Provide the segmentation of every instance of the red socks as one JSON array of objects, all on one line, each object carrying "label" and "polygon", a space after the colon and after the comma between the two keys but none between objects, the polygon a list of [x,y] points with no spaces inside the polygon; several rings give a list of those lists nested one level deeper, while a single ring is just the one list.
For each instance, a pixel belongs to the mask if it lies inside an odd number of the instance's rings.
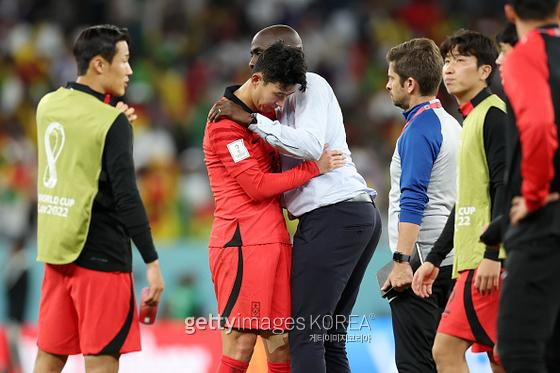
[{"label": "red socks", "polygon": [[[224,355],[222,355],[222,359],[218,368],[217,373],[246,373],[249,363],[240,361]],[[268,361],[268,373],[290,373],[290,362],[274,363]]]},{"label": "red socks", "polygon": [[286,362],[276,363],[268,362],[268,373],[290,373],[290,362]]},{"label": "red socks", "polygon": [[249,364],[248,362],[243,362],[224,355],[222,355],[221,361],[217,371],[217,373],[244,373],[247,371]]}]

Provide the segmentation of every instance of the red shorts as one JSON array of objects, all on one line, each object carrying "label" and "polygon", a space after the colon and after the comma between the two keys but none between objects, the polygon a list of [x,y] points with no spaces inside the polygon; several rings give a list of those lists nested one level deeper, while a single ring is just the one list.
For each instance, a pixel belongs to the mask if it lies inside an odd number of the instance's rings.
[{"label": "red shorts", "polygon": [[51,354],[66,355],[82,354],[89,355],[121,354],[141,350],[140,334],[131,273],[94,271],[71,263],[64,265],[46,264],[42,288],[38,324],[38,348]]},{"label": "red shorts", "polygon": [[291,313],[291,299],[290,282],[292,246],[288,244],[275,243],[251,246],[231,247],[209,247],[209,254],[210,269],[217,299],[219,313],[222,318],[222,326],[227,321],[227,326],[239,329],[268,330],[285,330]]},{"label": "red shorts", "polygon": [[[499,291],[494,290],[489,294],[482,294],[478,292],[474,286],[474,281],[476,274],[476,270],[467,270],[460,273],[441,318],[438,329],[438,333],[442,333],[460,338],[464,340],[473,342],[472,349],[473,352],[492,352],[496,341],[497,329],[497,321],[499,302]],[[500,289],[502,285],[502,281],[500,277]]]}]

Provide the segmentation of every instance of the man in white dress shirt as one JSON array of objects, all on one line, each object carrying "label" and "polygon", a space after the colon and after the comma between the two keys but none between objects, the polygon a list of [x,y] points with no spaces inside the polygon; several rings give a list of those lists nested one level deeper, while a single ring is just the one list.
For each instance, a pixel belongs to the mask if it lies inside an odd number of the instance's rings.
[{"label": "man in white dress shirt", "polygon": [[[307,72],[307,89],[303,91],[298,90],[288,98],[285,104],[277,114],[277,120],[272,120],[260,114],[250,114],[228,101],[221,100],[214,105],[209,114],[209,121],[213,121],[222,116],[227,116],[239,123],[243,123],[282,152],[282,170],[290,169],[304,160],[315,160],[319,158],[325,145],[332,149],[342,150],[348,161],[345,166],[315,178],[306,184],[284,194],[286,207],[291,214],[299,219],[298,229],[294,237],[291,280],[292,290],[292,315],[295,323],[289,334],[292,372],[350,372],[345,346],[347,329],[351,311],[355,303],[360,285],[381,234],[381,222],[379,213],[373,202],[376,192],[367,186],[362,176],[357,171],[348,148],[341,109],[334,93],[328,82],[317,74]],[[295,30],[285,25],[272,25],[258,32],[251,42],[251,69],[261,53],[279,39],[288,45],[302,48],[302,41]]]}]

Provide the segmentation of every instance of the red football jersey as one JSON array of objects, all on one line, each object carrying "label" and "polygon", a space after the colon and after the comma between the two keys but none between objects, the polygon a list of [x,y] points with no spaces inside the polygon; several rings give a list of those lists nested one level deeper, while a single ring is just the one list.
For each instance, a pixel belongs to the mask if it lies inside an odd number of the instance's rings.
[{"label": "red football jersey", "polygon": [[208,123],[206,129],[203,142],[204,155],[212,192],[215,200],[214,220],[208,246],[217,247],[222,247],[231,240],[239,223],[243,245],[253,245],[273,243],[291,243],[283,215],[279,196],[259,201],[255,201],[247,194],[236,180],[237,176],[251,168],[256,167],[262,172],[271,173],[278,171],[279,161],[278,152],[256,134],[233,121],[227,119],[223,119],[215,123]]}]

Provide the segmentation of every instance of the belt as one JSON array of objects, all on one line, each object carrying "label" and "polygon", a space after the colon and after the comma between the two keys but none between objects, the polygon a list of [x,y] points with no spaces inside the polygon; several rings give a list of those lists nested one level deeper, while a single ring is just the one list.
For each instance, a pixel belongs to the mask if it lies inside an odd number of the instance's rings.
[{"label": "belt", "polygon": [[344,202],[364,202],[373,203],[373,199],[370,194],[363,192],[354,197],[343,201]]}]

